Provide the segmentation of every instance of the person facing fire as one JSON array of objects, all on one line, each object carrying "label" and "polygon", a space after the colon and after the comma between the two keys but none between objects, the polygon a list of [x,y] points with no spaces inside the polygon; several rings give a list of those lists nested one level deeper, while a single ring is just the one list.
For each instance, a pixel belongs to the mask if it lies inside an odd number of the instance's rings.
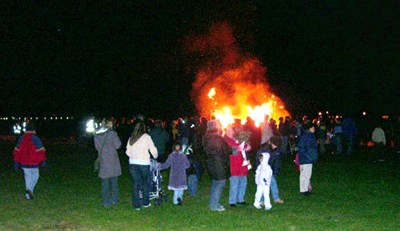
[{"label": "person facing fire", "polygon": [[46,164],[46,152],[44,147],[40,139],[36,134],[35,125],[31,122],[27,124],[26,133],[18,138],[16,146],[14,150],[14,169],[17,170],[21,167],[24,173],[25,183],[26,189],[25,196],[27,200],[32,200],[34,197],[34,190],[39,178],[39,167],[44,167]]},{"label": "person facing fire", "polygon": [[243,155],[242,152],[244,150],[249,152],[251,148],[250,145],[244,143],[242,144],[238,142],[235,138],[235,132],[231,127],[227,127],[225,133],[225,138],[227,142],[232,149],[232,153],[230,156],[230,171],[231,175],[230,180],[229,199],[229,203],[231,207],[236,207],[236,203],[237,204],[245,205],[246,203],[244,198],[245,196],[247,185],[248,165],[243,164],[246,159],[246,155]]},{"label": "person facing fire", "polygon": [[225,211],[225,207],[220,204],[220,198],[224,187],[226,182],[226,179],[230,177],[230,173],[229,169],[230,165],[229,155],[231,154],[231,148],[225,140],[220,133],[221,131],[220,126],[218,121],[214,120],[207,121],[207,131],[202,140],[202,145],[207,157],[206,164],[207,169],[212,180],[211,184],[210,195],[210,201],[209,206],[212,211]]},{"label": "person facing fire", "polygon": [[94,144],[99,156],[100,160],[99,171],[98,176],[101,180],[102,184],[102,198],[103,206],[107,208],[118,203],[119,198],[119,194],[118,177],[122,174],[120,162],[117,150],[121,147],[121,142],[116,131],[114,131],[114,122],[110,119],[104,121],[104,125],[105,131],[96,135],[94,138]]}]

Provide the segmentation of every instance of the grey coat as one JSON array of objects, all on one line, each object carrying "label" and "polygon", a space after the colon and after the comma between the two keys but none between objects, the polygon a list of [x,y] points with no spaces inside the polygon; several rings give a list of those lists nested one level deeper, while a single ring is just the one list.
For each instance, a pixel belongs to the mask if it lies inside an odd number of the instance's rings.
[{"label": "grey coat", "polygon": [[[102,148],[102,152],[100,154],[100,167],[98,176],[101,178],[105,178],[116,177],[121,175],[121,167],[120,162],[117,151],[121,146],[121,142],[116,132],[114,131],[108,131],[101,134],[95,136],[94,141],[96,149],[99,153]],[[102,146],[105,141],[104,147]]]}]

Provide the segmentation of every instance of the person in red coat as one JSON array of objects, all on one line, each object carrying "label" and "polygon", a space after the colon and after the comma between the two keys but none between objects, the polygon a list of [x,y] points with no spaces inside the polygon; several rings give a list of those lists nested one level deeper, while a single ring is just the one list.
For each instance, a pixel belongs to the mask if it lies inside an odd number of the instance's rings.
[{"label": "person in red coat", "polygon": [[34,189],[38,181],[39,177],[39,167],[44,167],[46,163],[46,154],[45,149],[40,139],[36,134],[34,125],[31,121],[27,126],[27,130],[25,134],[19,137],[13,154],[14,156],[14,166],[15,170],[22,168],[24,175],[26,188],[25,197],[29,200],[33,199],[33,195]]},{"label": "person in red coat", "polygon": [[236,207],[236,203],[237,204],[245,205],[246,203],[244,198],[245,196],[247,185],[248,165],[243,165],[245,160],[242,154],[242,150],[248,151],[252,148],[247,143],[245,146],[241,145],[234,137],[234,131],[230,126],[226,130],[225,137],[224,137],[228,144],[232,148],[232,152],[230,156],[230,174],[231,172],[230,180],[229,201],[230,207]]}]

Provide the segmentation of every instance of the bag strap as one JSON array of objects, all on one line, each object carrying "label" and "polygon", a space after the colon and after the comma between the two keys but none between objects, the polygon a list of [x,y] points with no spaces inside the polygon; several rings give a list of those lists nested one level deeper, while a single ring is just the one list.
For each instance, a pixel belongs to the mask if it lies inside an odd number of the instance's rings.
[{"label": "bag strap", "polygon": [[107,132],[103,141],[102,146],[98,154],[98,157],[100,157],[104,147],[105,147],[105,146],[107,142],[108,134]]}]

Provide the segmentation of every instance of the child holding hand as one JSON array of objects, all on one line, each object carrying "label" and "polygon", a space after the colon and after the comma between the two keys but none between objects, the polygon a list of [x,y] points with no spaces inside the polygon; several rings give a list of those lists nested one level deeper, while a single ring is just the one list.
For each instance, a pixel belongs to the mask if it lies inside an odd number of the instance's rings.
[{"label": "child holding hand", "polygon": [[170,177],[169,180],[168,189],[174,191],[173,204],[177,205],[181,205],[182,203],[184,190],[188,189],[187,182],[186,169],[190,167],[189,161],[186,155],[183,153],[182,146],[179,142],[176,142],[173,147],[173,151],[168,157],[165,163],[158,164],[158,169],[162,170],[171,167]]}]

